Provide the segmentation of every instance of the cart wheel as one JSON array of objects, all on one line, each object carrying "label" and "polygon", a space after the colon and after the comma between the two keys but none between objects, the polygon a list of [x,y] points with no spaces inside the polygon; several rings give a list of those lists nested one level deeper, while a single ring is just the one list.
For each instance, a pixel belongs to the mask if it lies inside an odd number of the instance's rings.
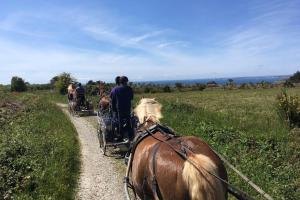
[{"label": "cart wheel", "polygon": [[99,124],[98,127],[99,127],[97,131],[98,131],[98,136],[100,147],[101,152],[102,150],[103,155],[106,155],[106,142],[105,135],[101,129]]},{"label": "cart wheel", "polygon": [[72,112],[70,104],[68,104],[68,110],[71,115],[71,113]]},{"label": "cart wheel", "polygon": [[102,135],[103,145],[102,152],[103,150],[103,155],[106,155],[106,143],[105,132],[104,134],[101,130]]},{"label": "cart wheel", "polygon": [[103,146],[103,142],[102,133],[100,132],[102,132],[99,123],[97,126],[97,134],[99,142],[100,148],[104,147]]},{"label": "cart wheel", "polygon": [[70,114],[74,117],[74,111],[72,107],[70,110]]}]

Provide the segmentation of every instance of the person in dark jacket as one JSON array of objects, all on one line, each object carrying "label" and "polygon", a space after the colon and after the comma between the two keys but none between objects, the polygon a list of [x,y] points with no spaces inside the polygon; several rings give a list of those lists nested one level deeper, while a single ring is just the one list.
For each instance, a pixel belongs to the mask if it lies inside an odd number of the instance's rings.
[{"label": "person in dark jacket", "polygon": [[82,83],[78,83],[76,89],[75,89],[77,104],[78,106],[83,105],[84,105],[85,99],[85,91],[81,84]]},{"label": "person in dark jacket", "polygon": [[115,116],[118,118],[120,125],[121,123],[120,122],[125,122],[126,126],[125,127],[121,125],[120,128],[120,133],[123,134],[121,133],[127,132],[130,140],[133,139],[133,136],[131,124],[131,102],[133,99],[133,92],[132,88],[128,85],[128,79],[126,76],[122,76],[121,78],[120,76],[120,86],[115,87],[111,92],[111,96],[110,94],[112,106],[112,110]]}]

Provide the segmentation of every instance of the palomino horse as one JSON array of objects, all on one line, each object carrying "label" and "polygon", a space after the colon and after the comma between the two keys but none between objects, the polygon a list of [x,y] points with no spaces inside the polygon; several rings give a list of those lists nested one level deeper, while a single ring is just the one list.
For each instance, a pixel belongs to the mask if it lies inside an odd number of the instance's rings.
[{"label": "palomino horse", "polygon": [[[193,136],[175,137],[163,142],[165,135],[159,131],[155,131],[153,135],[145,138],[137,145],[132,158],[131,178],[133,187],[137,195],[144,200],[148,199],[179,200],[223,200],[227,199],[227,185],[219,180],[227,181],[227,172],[221,160],[212,150],[208,144],[198,138]],[[134,111],[141,124],[141,131],[146,130],[151,126],[159,122],[162,117],[161,112],[161,106],[156,100],[152,99],[143,98]],[[178,141],[187,146],[191,151],[187,152],[187,159],[185,159],[174,150],[178,147]]]},{"label": "palomino horse", "polygon": [[76,105],[75,96],[76,96],[75,91],[75,86],[74,84],[70,84],[67,89],[68,95],[67,93],[69,107],[69,111],[72,113],[74,113]]}]

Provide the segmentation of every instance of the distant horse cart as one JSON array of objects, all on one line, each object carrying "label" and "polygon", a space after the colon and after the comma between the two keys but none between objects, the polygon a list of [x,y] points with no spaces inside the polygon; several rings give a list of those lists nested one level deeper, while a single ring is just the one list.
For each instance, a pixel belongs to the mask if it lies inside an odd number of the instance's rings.
[{"label": "distant horse cart", "polygon": [[90,115],[94,115],[94,110],[93,105],[91,101],[87,99],[88,100],[77,100],[75,97],[73,100],[69,100],[68,103],[68,108],[71,115],[75,116]]},{"label": "distant horse cart", "polygon": [[135,109],[135,114],[138,118],[140,123],[135,134],[135,138],[127,158],[127,166],[126,175],[124,181],[124,187],[127,200],[137,199],[172,200],[228,200],[228,193],[232,194],[237,200],[254,200],[249,195],[231,185],[228,181],[227,173],[224,162],[266,199],[273,200],[271,197],[237,170],[205,142],[194,136],[177,136],[173,130],[165,126],[160,125],[159,120],[161,117],[161,105],[153,99],[142,99],[139,104]]},{"label": "distant horse cart", "polygon": [[70,114],[74,116],[89,115],[94,115],[94,109],[91,100],[85,98],[85,97],[84,93],[80,94],[77,93],[74,84],[70,84],[67,89],[68,91],[67,98],[68,96],[68,109]]}]

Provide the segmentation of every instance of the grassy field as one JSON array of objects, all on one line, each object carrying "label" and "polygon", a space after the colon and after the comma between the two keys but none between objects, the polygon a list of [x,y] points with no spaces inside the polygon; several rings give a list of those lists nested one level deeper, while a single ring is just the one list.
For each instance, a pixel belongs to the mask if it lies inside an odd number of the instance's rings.
[{"label": "grassy field", "polygon": [[0,199],[74,199],[79,171],[79,146],[76,134],[76,131],[71,123],[57,106],[39,95],[25,93],[19,94],[15,94],[0,92],[0,123],[1,127],[0,132]]},{"label": "grassy field", "polygon": [[[291,131],[285,122],[279,118],[275,105],[276,95],[280,93],[280,89],[273,89],[237,90],[208,90],[201,92],[163,93],[137,95],[136,100],[142,97],[154,97],[163,104],[163,112],[164,118],[162,122],[171,127],[178,133],[186,135],[195,135],[205,140],[215,149],[222,154],[239,169],[276,199],[299,199],[300,195],[300,131],[296,129]],[[233,173],[229,171],[230,182],[246,191],[257,199],[262,199],[260,196],[245,184]],[[300,88],[288,90],[290,94],[300,94]]]},{"label": "grassy field", "polygon": [[[278,116],[275,104],[277,95],[281,92],[281,88],[274,88],[272,89],[224,90],[220,89],[207,90],[200,92],[183,92],[165,93],[143,94],[135,96],[134,106],[141,97],[154,97],[163,104],[163,113],[164,117],[162,123],[172,127],[178,134],[198,136],[208,142],[212,147],[223,155],[240,170],[275,199],[287,199],[294,200],[299,199],[300,193],[300,131],[297,129],[291,130],[285,122]],[[236,186],[247,192],[257,199],[263,199],[232,172],[228,170],[231,183]],[[55,95],[52,93],[46,93],[42,94],[53,101],[66,102],[66,97]],[[289,94],[300,94],[300,87],[287,90]],[[97,103],[98,97],[93,97],[93,101]]]}]

